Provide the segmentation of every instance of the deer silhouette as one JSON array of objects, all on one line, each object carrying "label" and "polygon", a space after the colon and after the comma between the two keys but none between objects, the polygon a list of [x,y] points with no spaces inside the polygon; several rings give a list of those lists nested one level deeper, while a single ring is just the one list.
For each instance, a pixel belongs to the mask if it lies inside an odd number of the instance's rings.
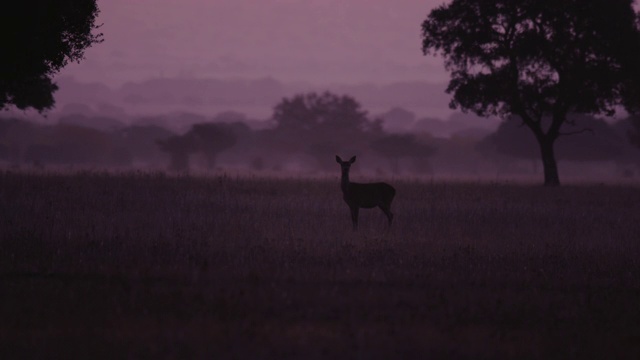
[{"label": "deer silhouette", "polygon": [[342,176],[341,177],[341,188],[344,200],[350,209],[353,227],[354,232],[358,227],[358,217],[360,208],[370,208],[379,207],[387,217],[390,228],[394,216],[390,208],[396,192],[395,188],[388,184],[383,182],[371,183],[357,183],[349,181],[349,173],[351,165],[356,161],[356,155],[347,161],[343,161],[340,157],[336,155],[336,161],[341,167]]}]

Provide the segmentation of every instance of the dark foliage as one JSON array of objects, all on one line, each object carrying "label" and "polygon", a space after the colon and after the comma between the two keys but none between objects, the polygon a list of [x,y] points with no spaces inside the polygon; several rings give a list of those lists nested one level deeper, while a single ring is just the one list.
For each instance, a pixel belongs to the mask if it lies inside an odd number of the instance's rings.
[{"label": "dark foliage", "polygon": [[340,96],[329,92],[323,94],[311,93],[297,95],[290,99],[285,97],[274,109],[273,119],[279,129],[285,129],[295,131],[348,131],[353,132],[366,131],[375,125],[368,121],[366,111],[362,110],[360,104],[350,96]]},{"label": "dark foliage", "polygon": [[[569,113],[612,114],[619,104],[630,108],[640,100],[633,97],[639,83],[636,68],[640,58],[640,35],[637,16],[633,9],[631,0],[560,1],[544,0],[511,1],[507,0],[456,0],[433,10],[422,25],[424,53],[444,54],[447,67],[452,76],[447,91],[453,94],[450,106],[472,111],[482,116],[516,114],[534,134],[539,145],[544,167],[546,185],[560,185],[553,145]],[[543,126],[543,118],[551,118],[549,126]]]},{"label": "dark foliage", "polygon": [[130,154],[133,161],[154,162],[158,162],[163,155],[156,142],[159,140],[166,140],[175,134],[159,125],[133,125],[116,131],[114,135],[117,146],[126,149]]},{"label": "dark foliage", "polygon": [[389,134],[381,137],[373,141],[370,146],[375,152],[391,161],[393,172],[397,174],[400,171],[398,163],[401,158],[424,159],[432,156],[437,149],[432,145],[419,141],[414,134]]},{"label": "dark foliage", "polygon": [[2,56],[0,56],[0,109],[13,105],[20,109],[32,108],[42,111],[52,107],[54,103],[53,94],[58,88],[51,78],[71,61],[77,62],[83,59],[84,51],[92,45],[102,41],[102,34],[92,33],[99,27],[95,23],[99,10],[95,0],[22,0],[3,6],[0,17],[0,43],[2,47]]},{"label": "dark foliage", "polygon": [[191,136],[195,142],[200,152],[202,152],[206,159],[207,167],[211,169],[215,167],[217,157],[219,153],[234,146],[237,141],[237,137],[227,124],[206,123],[201,123],[199,124],[194,124],[188,134],[188,136]]},{"label": "dark foliage", "polygon": [[[561,129],[563,135],[557,142],[557,159],[576,161],[595,161],[622,160],[625,153],[629,151],[630,147],[609,124],[602,120],[582,115],[584,116],[569,116],[570,122],[566,122]],[[484,153],[492,151],[513,157],[533,160],[540,157],[535,138],[518,117],[510,117],[500,125],[496,132],[488,136],[478,144],[479,150]],[[544,123],[548,124],[551,120],[543,119]]]},{"label": "dark foliage", "polygon": [[192,136],[186,134],[184,135],[175,135],[163,140],[157,140],[157,144],[161,150],[168,153],[171,157],[170,161],[169,170],[180,172],[185,172],[189,170],[189,157],[198,151],[197,145]]},{"label": "dark foliage", "polygon": [[629,139],[632,144],[640,148],[640,116],[633,116],[629,118],[629,121],[631,125],[631,129],[629,129],[628,134]]},{"label": "dark foliage", "polygon": [[237,141],[237,133],[249,132],[248,126],[241,124],[227,124],[205,123],[193,124],[189,131],[183,135],[175,135],[163,140],[156,141],[161,150],[170,154],[171,158],[169,169],[175,171],[189,171],[189,158],[192,154],[201,153],[205,158],[207,167],[211,169],[215,167],[217,157],[219,153],[234,146]]},{"label": "dark foliage", "polygon": [[285,98],[275,106],[272,118],[277,127],[272,131],[273,140],[281,144],[287,144],[290,151],[302,151],[316,159],[317,165],[323,169],[333,169],[333,155],[337,153],[361,153],[371,139],[382,133],[381,121],[369,119],[366,111],[362,110],[360,104],[350,96],[341,96],[328,92],[319,95],[316,93],[300,94],[290,98]]}]

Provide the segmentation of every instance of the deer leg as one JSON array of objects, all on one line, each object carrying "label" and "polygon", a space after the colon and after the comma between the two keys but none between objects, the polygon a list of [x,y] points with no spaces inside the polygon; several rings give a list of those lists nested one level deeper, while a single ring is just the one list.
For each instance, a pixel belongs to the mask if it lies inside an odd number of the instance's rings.
[{"label": "deer leg", "polygon": [[394,216],[389,207],[381,206],[380,207],[380,208],[384,213],[387,216],[388,220],[389,227],[391,226],[393,219]]},{"label": "deer leg", "polygon": [[356,206],[352,206],[351,208],[350,206],[351,214],[353,229],[354,231],[357,230],[358,226],[358,220],[359,208]]}]

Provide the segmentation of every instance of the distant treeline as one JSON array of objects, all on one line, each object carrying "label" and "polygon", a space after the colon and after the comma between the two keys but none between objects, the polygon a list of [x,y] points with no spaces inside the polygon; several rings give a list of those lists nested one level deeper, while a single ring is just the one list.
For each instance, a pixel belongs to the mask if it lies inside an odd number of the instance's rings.
[{"label": "distant treeline", "polygon": [[[350,156],[357,155],[364,160],[355,171],[379,175],[447,175],[475,176],[502,174],[531,174],[540,171],[538,146],[532,136],[516,117],[499,123],[497,129],[491,130],[484,124],[498,121],[475,118],[479,126],[463,128],[472,124],[461,117],[453,117],[450,123],[431,119],[417,119],[413,113],[401,108],[394,108],[376,117],[370,116],[353,97],[326,92],[299,94],[282,100],[274,107],[271,119],[261,122],[262,126],[242,113],[230,111],[211,117],[185,113],[152,117],[118,118],[117,114],[101,115],[70,111],[49,124],[23,118],[12,117],[0,119],[0,161],[4,166],[44,168],[51,167],[129,168],[180,171],[232,168],[262,171],[336,172],[334,155]],[[587,116],[575,116],[564,132],[572,135],[562,136],[557,145],[558,159],[570,167],[576,167],[584,174],[586,165],[596,174],[634,176],[640,163],[640,149],[632,144],[629,137],[635,132],[632,119],[623,119],[613,123]],[[441,136],[446,125],[451,131],[447,136]]]},{"label": "distant treeline", "polygon": [[111,87],[101,83],[86,83],[77,81],[72,78],[64,77],[57,80],[60,89],[55,95],[56,103],[60,106],[76,103],[99,106],[106,104],[113,104],[128,111],[137,112],[142,109],[146,111],[163,112],[181,109],[191,109],[195,112],[209,112],[213,109],[233,109],[254,115],[268,113],[275,103],[286,97],[305,92],[328,90],[337,93],[348,93],[371,110],[380,110],[398,106],[410,109],[429,109],[436,117],[450,112],[447,105],[449,100],[445,92],[446,84],[421,81],[411,82],[399,82],[381,85],[373,84],[338,84],[323,86],[306,83],[285,83],[273,78],[249,79],[227,79],[159,78],[138,82],[129,82],[116,87]]}]

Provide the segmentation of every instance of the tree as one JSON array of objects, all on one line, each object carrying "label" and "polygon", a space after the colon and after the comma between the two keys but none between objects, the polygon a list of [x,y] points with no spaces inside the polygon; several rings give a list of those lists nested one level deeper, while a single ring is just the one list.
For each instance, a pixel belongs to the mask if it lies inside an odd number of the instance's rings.
[{"label": "tree", "polygon": [[189,157],[196,153],[201,153],[206,160],[209,170],[215,166],[218,154],[223,151],[234,146],[237,142],[238,132],[249,131],[246,125],[239,123],[227,124],[205,123],[193,124],[187,133],[183,135],[175,135],[165,139],[155,141],[160,149],[170,154],[171,158],[169,169],[181,172],[189,170]]},{"label": "tree", "polygon": [[114,133],[115,142],[119,147],[127,149],[130,153],[132,162],[136,162],[146,164],[160,163],[160,161],[164,161],[162,151],[158,146],[157,140],[165,140],[176,134],[158,125],[133,125],[119,130]]},{"label": "tree", "polygon": [[[623,160],[628,153],[630,148],[611,126],[603,120],[591,116],[570,114],[567,118],[571,121],[563,124],[561,131],[567,133],[576,132],[574,123],[579,123],[589,130],[569,137],[565,137],[557,142],[556,157],[561,160],[580,162]],[[478,143],[477,150],[488,155],[502,154],[513,158],[518,158],[533,161],[535,173],[538,157],[536,153],[536,139],[523,125],[521,120],[516,117],[510,117],[501,123],[497,130]],[[549,126],[550,119],[544,118],[543,126]]]},{"label": "tree", "polygon": [[379,115],[379,116],[384,122],[383,126],[386,131],[393,132],[402,132],[406,131],[414,125],[416,121],[416,114],[400,107],[394,107],[384,113]]},{"label": "tree", "polygon": [[629,141],[634,145],[640,148],[640,116],[635,115],[637,116],[631,116],[627,121],[631,124],[630,128],[627,133]]},{"label": "tree", "polygon": [[320,94],[311,93],[297,95],[292,98],[285,98],[275,106],[272,118],[277,127],[272,131],[273,140],[279,144],[283,144],[292,150],[301,150],[315,158],[318,167],[329,170],[334,168],[333,156],[337,153],[352,153],[361,149],[366,149],[370,139],[382,133],[382,122],[378,120],[370,121],[367,114],[355,99],[347,95],[339,96],[329,92]]},{"label": "tree", "polygon": [[234,146],[236,144],[237,138],[236,134],[231,130],[229,126],[225,124],[205,123],[201,123],[199,124],[194,124],[187,135],[194,139],[198,148],[205,158],[209,169],[213,169],[215,166],[218,154],[223,151]]},{"label": "tree", "polygon": [[381,137],[373,141],[370,145],[371,148],[380,155],[389,159],[394,173],[399,173],[399,162],[400,158],[412,158],[415,160],[423,160],[435,154],[436,148],[433,146],[420,141],[413,134],[389,134]]},{"label": "tree", "polygon": [[[450,106],[473,112],[481,116],[500,116],[517,115],[533,133],[538,144],[543,164],[545,185],[552,186],[560,184],[554,149],[555,140],[562,135],[561,128],[569,113],[598,114],[612,115],[619,104],[633,110],[640,102],[638,95],[639,71],[635,68],[640,61],[640,18],[632,8],[633,0],[525,0],[521,1],[501,0],[454,0],[433,10],[422,24],[422,47],[424,54],[442,54],[445,58],[445,67],[452,74],[447,92],[453,95]],[[548,127],[543,124],[544,118],[551,119]]]},{"label": "tree", "polygon": [[315,92],[304,94],[299,94],[290,99],[285,97],[274,109],[273,120],[277,123],[277,129],[302,132],[306,131],[313,132],[321,131],[326,132],[342,131],[357,132],[363,132],[382,127],[380,121],[372,122],[368,120],[367,112],[361,109],[361,105],[352,97],[345,95],[341,96],[328,92],[319,95]]},{"label": "tree", "polygon": [[171,157],[169,166],[169,170],[180,172],[189,172],[189,159],[192,154],[197,152],[198,148],[192,136],[184,134],[186,135],[176,135],[160,140],[155,140],[161,150],[168,153]]},{"label": "tree", "polygon": [[35,165],[43,165],[51,163],[75,165],[114,165],[114,145],[108,133],[95,129],[78,125],[58,124],[52,126],[36,126],[37,132],[25,152],[24,160]]},{"label": "tree", "polygon": [[102,35],[93,33],[99,26],[94,23],[99,12],[96,0],[24,0],[11,3],[11,7],[5,6],[0,17],[0,43],[3,51],[0,57],[0,110],[12,105],[20,109],[33,108],[39,111],[51,108],[54,103],[53,93],[59,88],[52,82],[52,77],[71,61],[78,62],[83,59],[85,50],[92,45],[102,41]]}]

